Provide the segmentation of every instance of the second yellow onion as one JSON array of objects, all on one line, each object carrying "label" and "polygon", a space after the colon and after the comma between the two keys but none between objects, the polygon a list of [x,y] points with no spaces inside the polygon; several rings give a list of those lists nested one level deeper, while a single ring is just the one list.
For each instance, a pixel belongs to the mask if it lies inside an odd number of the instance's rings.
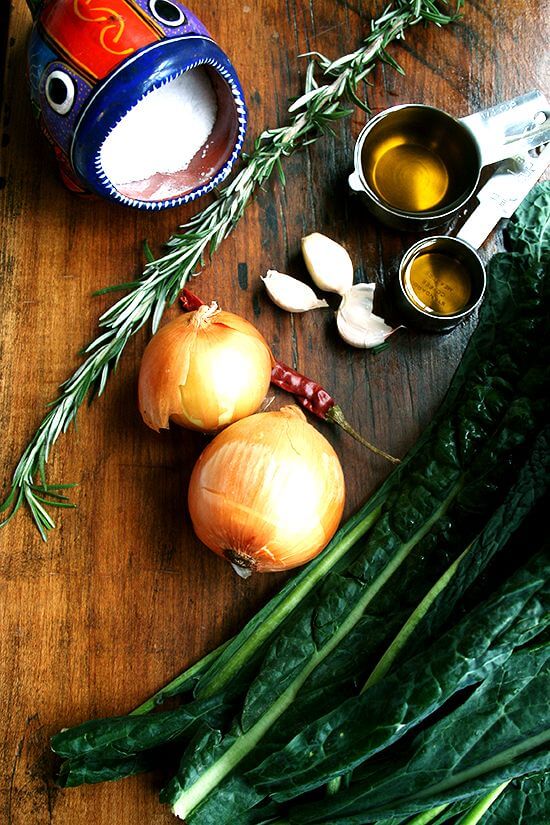
[{"label": "second yellow onion", "polygon": [[191,476],[188,498],[190,515],[197,536],[209,548],[229,561],[241,574],[285,570],[303,564],[317,555],[331,539],[341,519],[345,497],[343,472],[338,458],[331,445],[305,418],[297,407],[283,407],[280,411],[260,413],[236,422],[217,435],[201,454]]},{"label": "second yellow onion", "polygon": [[195,311],[182,315],[165,325],[153,337],[144,351],[139,378],[139,407],[145,423],[154,430],[168,427],[170,420],[181,426],[200,431],[213,432],[258,410],[269,388],[272,362],[271,352],[264,338],[253,325],[240,316],[221,310],[214,304],[201,306]]}]

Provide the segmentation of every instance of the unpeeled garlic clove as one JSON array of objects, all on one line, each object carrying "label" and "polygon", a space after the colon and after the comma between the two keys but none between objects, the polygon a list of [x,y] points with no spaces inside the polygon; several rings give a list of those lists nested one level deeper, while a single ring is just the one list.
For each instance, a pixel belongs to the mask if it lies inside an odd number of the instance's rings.
[{"label": "unpeeled garlic clove", "polygon": [[268,270],[266,274],[262,279],[271,300],[282,309],[292,313],[300,313],[317,308],[325,308],[329,306],[326,301],[318,298],[310,287],[297,279],[275,270]]},{"label": "unpeeled garlic clove", "polygon": [[354,286],[344,295],[337,314],[337,325],[339,333],[346,343],[359,348],[370,348],[382,344],[391,333],[396,331],[386,324],[383,319],[373,313],[373,303],[375,287],[375,283],[367,284],[362,283]]},{"label": "unpeeled garlic clove", "polygon": [[352,287],[354,274],[352,261],[347,251],[340,244],[320,233],[315,232],[303,238],[301,243],[303,256],[312,279],[319,288],[323,290],[343,295]]}]

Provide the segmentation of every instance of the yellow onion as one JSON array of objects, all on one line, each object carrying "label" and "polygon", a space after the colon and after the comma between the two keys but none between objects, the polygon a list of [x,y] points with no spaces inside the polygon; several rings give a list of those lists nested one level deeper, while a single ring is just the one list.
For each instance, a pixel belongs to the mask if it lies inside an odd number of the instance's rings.
[{"label": "yellow onion", "polygon": [[235,423],[216,436],[199,457],[191,476],[188,497],[190,515],[197,536],[209,548],[229,561],[242,576],[250,572],[282,571],[303,564],[318,554],[332,538],[342,516],[345,494],[343,473],[338,457],[329,442],[308,422],[298,407],[284,407],[279,411],[259,413]]},{"label": "yellow onion", "polygon": [[152,338],[144,352],[139,375],[139,408],[145,423],[154,430],[168,427],[170,419],[183,427],[206,432],[213,432],[258,410],[270,384],[272,357],[266,341],[253,325],[241,317],[220,309],[213,303],[178,317],[161,328]]}]

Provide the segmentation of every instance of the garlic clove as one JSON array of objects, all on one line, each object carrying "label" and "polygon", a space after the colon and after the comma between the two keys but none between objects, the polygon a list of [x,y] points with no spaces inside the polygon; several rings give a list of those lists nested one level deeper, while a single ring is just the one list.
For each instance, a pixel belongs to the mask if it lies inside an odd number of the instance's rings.
[{"label": "garlic clove", "polygon": [[316,232],[302,238],[302,252],[309,272],[316,285],[323,290],[343,295],[352,287],[354,274],[352,261],[347,251],[342,246],[326,236]]},{"label": "garlic clove", "polygon": [[396,330],[386,324],[383,319],[373,313],[373,306],[374,294],[376,285],[374,283],[368,284],[361,283],[354,286],[344,295],[339,309],[337,313],[337,325],[339,333],[346,343],[359,348],[369,348],[377,346],[384,342],[389,335]]},{"label": "garlic clove", "polygon": [[310,287],[297,279],[275,270],[268,270],[266,276],[262,280],[271,299],[278,307],[292,313],[300,313],[317,308],[325,308],[329,306],[326,301],[318,298]]}]

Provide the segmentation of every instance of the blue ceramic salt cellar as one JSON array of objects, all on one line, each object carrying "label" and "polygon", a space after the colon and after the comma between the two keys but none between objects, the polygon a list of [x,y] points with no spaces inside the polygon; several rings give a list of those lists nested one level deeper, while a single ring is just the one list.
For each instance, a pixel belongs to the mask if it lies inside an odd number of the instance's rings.
[{"label": "blue ceramic salt cellar", "polygon": [[[53,145],[64,182],[71,190],[93,192],[112,201],[143,209],[156,210],[176,206],[194,200],[218,186],[228,175],[241,150],[246,130],[247,114],[241,85],[230,61],[197,18],[177,0],[27,0],[34,18],[28,52],[28,69],[32,101],[43,131]],[[173,82],[189,78],[200,69],[202,88],[207,83],[212,104],[212,125],[206,141],[188,158],[182,169],[160,170],[142,180],[121,182],[105,168],[105,148],[107,139],[136,105]],[[129,133],[128,152],[140,156],[140,128],[133,134],[126,128],[124,140]],[[170,130],[172,121],[155,124],[154,128]],[[183,125],[182,142],[189,138]]]}]

